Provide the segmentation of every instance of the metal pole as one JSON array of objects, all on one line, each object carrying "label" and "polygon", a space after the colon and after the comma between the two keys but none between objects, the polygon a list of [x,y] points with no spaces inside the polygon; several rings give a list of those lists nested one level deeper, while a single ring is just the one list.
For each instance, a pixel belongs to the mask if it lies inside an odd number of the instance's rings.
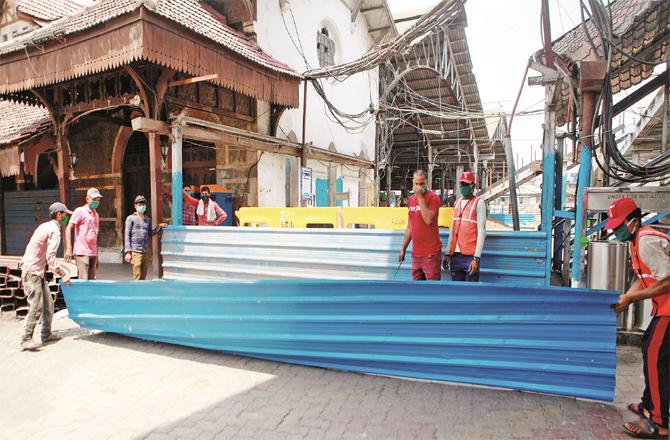
[{"label": "metal pole", "polygon": [[386,173],[386,182],[387,202],[387,206],[390,206],[391,195],[392,175],[392,167],[390,164],[387,168]]},{"label": "metal pole", "polygon": [[299,186],[300,190],[300,194],[298,198],[298,207],[302,207],[304,203],[303,198],[303,194],[301,186],[302,184],[302,168],[306,166],[306,157],[305,153],[306,143],[306,132],[307,90],[307,80],[305,80],[303,90],[303,106],[302,125],[302,129],[300,157],[300,164],[301,168],[299,173],[300,179]]},{"label": "metal pole", "polygon": [[578,287],[581,283],[581,275],[584,264],[584,256],[582,251],[582,239],[585,235],[586,211],[584,204],[584,191],[586,187],[590,186],[592,167],[592,126],[595,110],[595,92],[583,91],[582,114],[580,129],[580,138],[582,145],[582,149],[580,155],[580,166],[578,178],[578,185],[575,200],[576,206],[573,250],[571,283],[573,287]]},{"label": "metal pole", "polygon": [[554,101],[555,90],[558,86],[556,81],[545,84],[545,112],[543,154],[542,191],[542,223],[541,230],[547,234],[546,271],[546,285],[549,286],[551,279],[551,262],[553,254],[552,243],[552,232],[551,228],[553,220],[554,208],[554,188],[556,157],[555,141],[556,123],[556,107]]},{"label": "metal pole", "polygon": [[301,167],[306,166],[305,150],[306,140],[306,120],[307,112],[306,114],[307,108],[307,85],[308,83],[306,79],[304,82],[303,95],[303,105],[302,128],[302,139],[301,158],[300,156],[301,162]]},{"label": "metal pole", "polygon": [[430,141],[428,141],[428,158],[429,162],[428,167],[427,186],[428,190],[432,190],[433,176],[434,162],[432,145]]},{"label": "metal pole", "polygon": [[[565,176],[563,174],[563,167],[564,147],[565,135],[561,133],[557,138],[555,169],[554,200],[554,210],[563,210],[562,200],[563,202],[563,180]],[[562,254],[562,247],[564,243],[563,238],[564,236],[563,229],[560,225],[553,228],[554,241],[553,256],[553,270],[560,270],[563,261]]]},{"label": "metal pole", "polygon": [[545,65],[553,69],[554,63],[554,56],[552,47],[551,30],[549,8],[549,0],[542,0],[542,19],[543,35],[544,45],[545,61]]},{"label": "metal pole", "polygon": [[175,125],[172,129],[172,183],[171,187],[172,193],[172,209],[171,213],[173,225],[182,225],[182,202],[183,179],[182,160],[182,131],[180,125]]},{"label": "metal pole", "polygon": [[513,229],[516,231],[520,231],[520,227],[516,181],[516,168],[513,157],[511,138],[510,134],[506,133],[504,139],[504,144],[503,144],[505,152],[507,168],[507,173],[510,197],[510,201],[512,212]]}]

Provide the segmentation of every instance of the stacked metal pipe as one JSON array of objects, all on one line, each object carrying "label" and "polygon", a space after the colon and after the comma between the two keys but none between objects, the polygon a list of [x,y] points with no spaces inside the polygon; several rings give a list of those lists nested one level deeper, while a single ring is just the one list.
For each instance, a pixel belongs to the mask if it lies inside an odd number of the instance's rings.
[{"label": "stacked metal pipe", "polygon": [[[29,307],[26,294],[23,288],[21,278],[21,271],[18,265],[21,257],[12,257],[2,256],[0,259],[0,312],[6,312],[13,313],[17,319],[23,319],[27,313]],[[50,292],[54,301],[54,312],[66,308],[66,304],[60,286],[60,277],[50,271],[46,271],[46,278]],[[59,264],[70,274],[72,278],[76,278],[76,266],[60,261]]]}]

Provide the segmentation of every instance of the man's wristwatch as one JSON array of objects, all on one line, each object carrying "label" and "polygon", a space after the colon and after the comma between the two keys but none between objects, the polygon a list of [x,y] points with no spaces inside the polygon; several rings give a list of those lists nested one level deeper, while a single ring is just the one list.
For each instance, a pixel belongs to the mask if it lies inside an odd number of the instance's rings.
[{"label": "man's wristwatch", "polygon": [[480,257],[474,256],[474,258],[473,256],[474,260],[478,262],[479,264],[480,260]]}]

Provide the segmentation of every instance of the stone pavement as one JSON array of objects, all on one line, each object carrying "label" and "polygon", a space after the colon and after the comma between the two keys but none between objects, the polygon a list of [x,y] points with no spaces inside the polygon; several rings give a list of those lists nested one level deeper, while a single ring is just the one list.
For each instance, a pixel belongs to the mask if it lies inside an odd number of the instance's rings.
[{"label": "stone pavement", "polygon": [[69,319],[57,319],[53,326],[64,339],[46,346],[38,352],[19,352],[18,345],[22,322],[0,315],[0,439],[222,439],[518,439],[626,439],[620,428],[622,422],[631,418],[624,407],[627,402],[638,401],[642,387],[641,358],[638,348],[626,347],[619,348],[616,405],[511,391],[404,380],[268,362],[202,350],[136,340],[121,336],[81,330]]}]

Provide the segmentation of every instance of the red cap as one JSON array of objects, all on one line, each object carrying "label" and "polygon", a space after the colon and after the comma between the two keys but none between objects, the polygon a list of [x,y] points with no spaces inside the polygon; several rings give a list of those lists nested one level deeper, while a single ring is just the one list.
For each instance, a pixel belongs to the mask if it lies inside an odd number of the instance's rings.
[{"label": "red cap", "polygon": [[610,205],[608,211],[608,220],[606,225],[606,229],[615,229],[623,223],[628,215],[638,208],[636,202],[630,197],[618,199],[611,204]]},{"label": "red cap", "polygon": [[460,178],[460,182],[462,183],[471,184],[475,182],[475,176],[473,172],[469,171],[465,171],[461,173]]}]

